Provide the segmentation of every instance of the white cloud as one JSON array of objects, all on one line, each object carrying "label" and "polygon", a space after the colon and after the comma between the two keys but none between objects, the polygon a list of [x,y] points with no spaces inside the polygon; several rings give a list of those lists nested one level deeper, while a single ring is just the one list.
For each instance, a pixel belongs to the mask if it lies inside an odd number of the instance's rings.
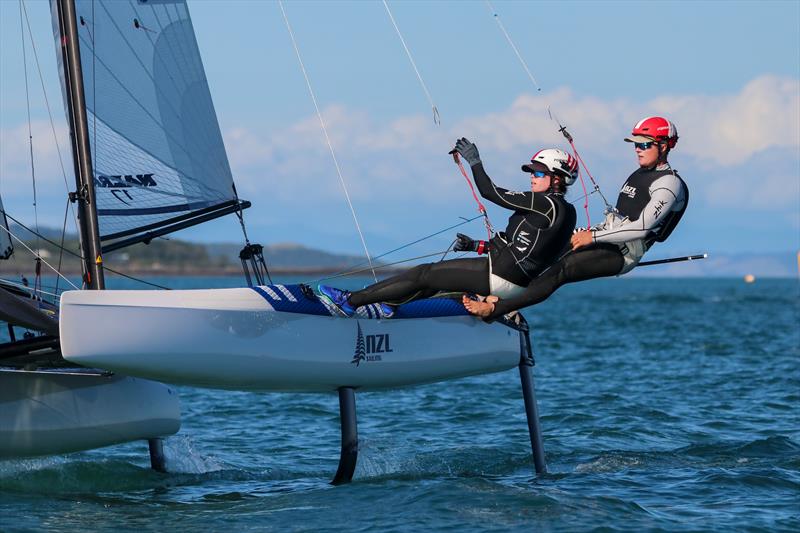
[{"label": "white cloud", "polygon": [[759,152],[772,148],[800,148],[800,80],[763,76],[751,81],[737,93],[724,95],[701,95],[659,96],[644,103],[624,100],[603,101],[592,97],[578,97],[564,87],[544,96],[522,95],[507,110],[481,117],[469,117],[459,124],[460,131],[467,131],[498,149],[511,150],[521,145],[536,146],[551,142],[563,143],[548,115],[548,105],[575,137],[580,146],[605,149],[617,146],[636,121],[647,115],[665,115],[677,124],[680,137],[679,150],[709,164],[731,166],[743,163]]},{"label": "white cloud", "polygon": [[[333,105],[322,110],[342,171],[359,216],[374,222],[385,216],[388,226],[383,236],[406,235],[400,217],[447,218],[471,213],[474,206],[468,189],[446,152],[457,137],[466,136],[477,142],[492,174],[504,186],[513,187],[520,163],[535,150],[546,145],[566,146],[554,122],[548,119],[548,105],[569,128],[609,200],[633,164],[633,151],[621,141],[639,117],[662,113],[677,123],[681,138],[673,157],[692,185],[692,203],[717,207],[734,206],[739,214],[754,210],[778,209],[780,220],[797,220],[800,169],[794,169],[800,156],[800,80],[762,75],[729,95],[658,95],[649,101],[607,100],[579,95],[564,87],[543,95],[520,94],[507,108],[481,115],[463,116],[450,125],[434,126],[428,114],[404,116],[380,122],[362,110]],[[262,131],[259,126],[243,125],[225,131],[226,145],[240,194],[262,208],[247,215],[254,223],[295,218],[308,232],[333,231],[333,219],[344,226],[352,224],[330,154],[315,114],[275,131]],[[0,176],[3,193],[30,191],[27,124],[0,131]],[[48,122],[33,123],[38,182],[63,198],[63,182]],[[307,212],[324,204],[323,215],[307,220]],[[72,169],[68,154],[64,154],[68,172]]]},{"label": "white cloud", "polygon": [[629,106],[620,101],[605,102],[592,97],[577,98],[570,89],[562,88],[547,95],[522,95],[515,100],[509,109],[484,116],[466,118],[457,125],[456,130],[466,132],[480,140],[482,144],[503,151],[510,151],[524,146],[529,152],[545,144],[563,145],[567,143],[558,131],[557,121],[549,119],[551,113],[575,136],[579,145],[607,145],[618,142],[626,128],[625,111]]},{"label": "white cloud", "polygon": [[800,144],[800,80],[765,76],[750,81],[738,94],[715,96],[700,95],[692,96],[664,96],[651,101],[652,109],[658,110],[674,118],[681,135],[680,148],[702,160],[707,159],[716,164],[726,166],[741,164],[759,152],[772,148],[798,148]]},{"label": "white cloud", "polygon": [[[768,150],[791,155],[800,149],[800,81],[765,75],[751,81],[736,93],[719,95],[663,95],[646,102],[601,99],[576,95],[565,87],[544,95],[520,95],[507,109],[479,116],[466,116],[450,127],[435,127],[427,115],[404,116],[387,122],[376,122],[364,112],[334,105],[322,110],[346,182],[355,201],[364,201],[388,190],[394,200],[413,198],[432,206],[452,200],[454,179],[460,179],[446,152],[456,138],[465,135],[476,141],[498,177],[514,176],[511,170],[534,150],[547,145],[566,146],[554,122],[547,117],[549,107],[570,130],[593,173],[608,176],[600,185],[613,191],[633,160],[622,139],[638,119],[649,114],[664,114],[677,123],[681,139],[674,155],[690,179],[702,175],[705,181],[697,182],[695,198],[706,197],[713,206],[732,203],[761,209],[770,206],[790,207],[798,203],[792,188],[787,195],[786,184],[798,181],[796,176],[787,175],[786,160],[771,169],[769,157],[760,171],[761,185],[753,189],[752,175],[735,169]],[[227,143],[241,192],[262,190],[265,175],[279,183],[270,191],[282,202],[303,198],[312,202],[342,197],[339,182],[316,115],[308,117],[279,132],[262,133],[241,127],[226,133]]]}]

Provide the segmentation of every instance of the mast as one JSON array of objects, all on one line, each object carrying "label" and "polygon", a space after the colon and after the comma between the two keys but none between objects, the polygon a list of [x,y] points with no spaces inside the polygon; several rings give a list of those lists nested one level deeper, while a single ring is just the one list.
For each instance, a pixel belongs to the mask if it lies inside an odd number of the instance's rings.
[{"label": "mast", "polygon": [[70,194],[70,200],[78,202],[81,249],[84,258],[86,277],[85,282],[90,289],[101,290],[105,288],[102,263],[100,236],[97,214],[87,116],[86,111],[75,6],[73,0],[56,0],[57,5],[67,107],[67,113],[70,124],[71,140],[77,191]]}]

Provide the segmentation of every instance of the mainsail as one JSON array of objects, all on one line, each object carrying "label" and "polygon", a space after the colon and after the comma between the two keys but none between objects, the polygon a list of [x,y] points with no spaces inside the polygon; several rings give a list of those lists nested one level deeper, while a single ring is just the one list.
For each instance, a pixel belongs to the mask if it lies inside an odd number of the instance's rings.
[{"label": "mainsail", "polygon": [[[209,217],[211,213],[225,214],[239,208],[231,172],[185,0],[123,0],[112,2],[77,0],[75,5],[78,18],[81,64],[93,167],[97,210],[101,238],[104,242],[125,237],[131,242],[144,233],[203,215]],[[59,35],[57,11],[53,2],[54,31],[58,46]],[[66,85],[62,73],[62,89]]]}]

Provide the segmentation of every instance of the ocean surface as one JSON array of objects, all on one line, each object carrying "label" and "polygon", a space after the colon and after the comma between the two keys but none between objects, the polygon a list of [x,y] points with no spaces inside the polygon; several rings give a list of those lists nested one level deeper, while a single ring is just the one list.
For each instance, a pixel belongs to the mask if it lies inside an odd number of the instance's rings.
[{"label": "ocean surface", "polygon": [[[335,394],[319,395],[228,392],[179,387],[184,418],[181,432],[165,441],[169,474],[150,471],[146,443],[133,443],[64,456],[0,461],[0,531],[593,531],[800,531],[800,284],[797,279],[761,279],[749,286],[738,279],[620,279],[597,280],[563,288],[547,302],[524,312],[532,326],[536,363],[534,372],[549,473],[535,477],[517,370],[395,391],[357,394],[360,454],[353,484],[331,487],[339,456],[338,402]],[[239,286],[235,278],[152,278],[173,288]],[[358,287],[363,281],[350,279],[341,285]],[[112,278],[111,286],[128,285]]]}]

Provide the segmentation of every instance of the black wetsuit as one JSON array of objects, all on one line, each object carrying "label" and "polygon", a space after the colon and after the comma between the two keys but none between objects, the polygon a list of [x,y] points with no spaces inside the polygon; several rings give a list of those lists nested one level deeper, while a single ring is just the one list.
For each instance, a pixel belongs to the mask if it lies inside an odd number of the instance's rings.
[{"label": "black wetsuit", "polygon": [[617,200],[616,213],[609,215],[604,222],[592,229],[594,243],[569,253],[531,282],[523,294],[498,301],[493,312],[487,319],[495,319],[511,311],[539,303],[547,298],[561,286],[567,283],[617,275],[629,271],[637,264],[646,250],[655,242],[663,242],[676,226],[688,206],[688,189],[685,183],[669,165],[665,164],[651,169],[641,168],[634,172],[623,185]]},{"label": "black wetsuit", "polygon": [[420,265],[398,275],[351,294],[349,301],[354,307],[380,302],[397,304],[432,296],[440,291],[467,292],[486,295],[491,293],[490,273],[523,288],[558,258],[561,251],[567,246],[576,222],[575,208],[565,201],[562,194],[508,191],[495,185],[486,173],[482,164],[478,163],[472,169],[475,182],[480,193],[485,199],[505,208],[513,210],[505,232],[497,233],[490,241],[490,260],[486,258],[465,258]]}]

